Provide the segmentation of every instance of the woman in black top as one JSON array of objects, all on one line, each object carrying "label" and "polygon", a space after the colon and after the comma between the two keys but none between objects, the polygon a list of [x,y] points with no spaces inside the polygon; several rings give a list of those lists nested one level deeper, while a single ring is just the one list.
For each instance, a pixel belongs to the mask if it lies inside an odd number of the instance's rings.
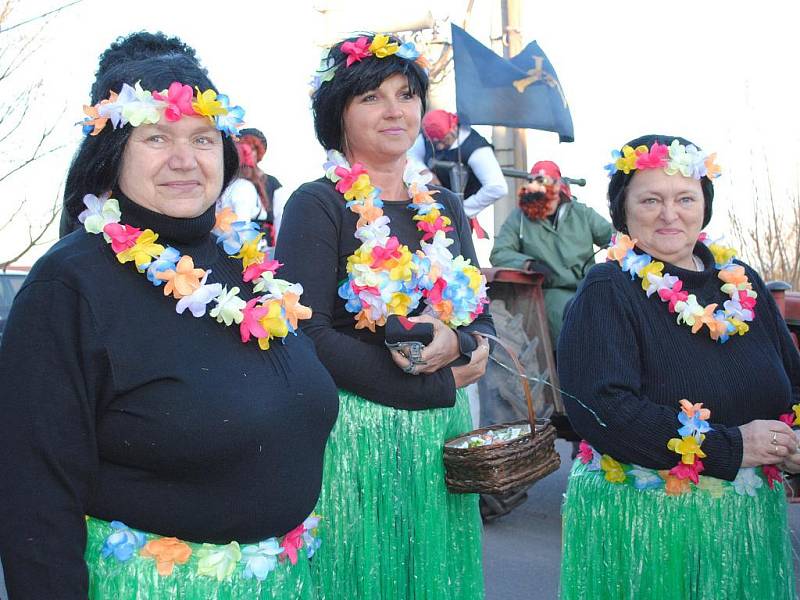
[{"label": "woman in black top", "polygon": [[[325,177],[299,187],[287,204],[276,251],[288,277],[301,283],[314,316],[303,324],[304,331],[314,340],[319,356],[340,388],[341,413],[327,448],[321,510],[329,510],[326,543],[312,566],[322,598],[482,598],[480,527],[476,496],[451,496],[445,488],[442,455],[443,440],[471,429],[466,395],[458,389],[478,379],[485,370],[489,346],[479,334],[494,329],[482,302],[469,303],[485,293],[477,268],[464,268],[462,278],[437,278],[437,273],[456,273],[461,255],[476,265],[468,223],[457,198],[445,190],[431,191],[406,168],[406,152],[419,132],[428,81],[412,47],[392,37],[366,35],[335,44],[320,70],[322,82],[312,98],[317,139],[330,154]],[[433,338],[419,357],[386,348],[384,324],[387,315],[412,315],[410,320],[433,325]]]},{"label": "woman in black top", "polygon": [[609,261],[590,270],[567,315],[558,346],[558,364],[568,415],[576,431],[586,438],[572,472],[564,508],[564,546],[561,583],[563,598],[794,598],[791,553],[781,472],[800,472],[796,437],[791,428],[800,413],[800,358],[782,318],[761,279],[749,266],[733,259],[734,252],[700,235],[711,216],[714,177],[719,173],[714,160],[683,138],[650,135],[628,143],[610,166],[609,203],[618,238],[609,251]]},{"label": "woman in black top", "polygon": [[[110,194],[118,204],[89,196],[82,229],[65,237],[35,264],[15,301],[0,348],[0,378],[4,391],[0,405],[0,553],[11,598],[312,598],[307,559],[316,549],[314,507],[319,493],[325,441],[338,413],[335,387],[306,336],[289,332],[307,312],[296,300],[298,289],[271,277],[274,266],[252,252],[254,234],[240,227],[240,253],[249,257],[251,282],[243,281],[241,261],[231,259],[236,241],[224,214],[215,220],[220,239],[213,235],[215,199],[236,171],[235,108],[223,112],[208,76],[178,39],[139,33],[115,43],[102,57],[93,102],[98,103],[112,91],[121,96],[91,113],[86,136],[70,168],[65,210],[76,219],[86,194]],[[169,92],[151,97],[140,89]],[[104,111],[120,121],[102,121]],[[254,282],[269,289],[252,292]]]}]

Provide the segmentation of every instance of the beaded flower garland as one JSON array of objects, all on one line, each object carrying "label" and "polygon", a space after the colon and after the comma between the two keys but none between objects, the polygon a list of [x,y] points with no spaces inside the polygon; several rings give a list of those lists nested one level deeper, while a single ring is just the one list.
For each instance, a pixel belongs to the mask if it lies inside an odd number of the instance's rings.
[{"label": "beaded flower garland", "polygon": [[133,87],[124,82],[119,93],[111,91],[109,97],[93,106],[84,105],[83,109],[86,116],[82,123],[84,134],[96,136],[104,129],[110,120],[114,129],[130,124],[135,127],[145,124],[156,124],[163,118],[171,122],[177,121],[183,116],[206,116],[219,131],[231,136],[237,136],[244,116],[244,109],[239,106],[231,106],[228,96],[216,93],[213,89],[203,91],[178,82],[173,82],[168,89],[159,92],[144,90],[138,81]]},{"label": "beaded flower garland", "polygon": [[330,150],[324,167],[327,178],[336,184],[337,191],[343,194],[348,208],[359,216],[354,236],[363,243],[347,260],[348,279],[340,287],[337,294],[346,301],[346,309],[355,315],[356,329],[367,328],[374,332],[376,325],[382,327],[390,314],[405,316],[417,307],[422,298],[426,301],[425,313],[430,313],[453,328],[471,323],[482,311],[488,302],[485,279],[479,269],[462,256],[453,257],[448,248],[454,241],[445,236],[452,228],[450,219],[439,212],[445,207],[432,198],[437,192],[426,187],[431,175],[423,176],[408,167],[403,176],[411,203],[407,206],[416,211],[417,228],[422,234],[421,249],[414,254],[394,236],[390,235],[389,218],[383,214],[379,188],[374,187],[363,165],[356,163],[351,167],[341,152]]},{"label": "beaded flower garland", "polygon": [[[429,70],[430,66],[426,58],[416,48],[415,44],[410,41],[400,44],[390,41],[390,36],[386,34],[377,34],[372,37],[362,36],[353,41],[345,41],[340,48],[341,52],[347,56],[344,64],[346,68],[366,58],[373,57],[380,59],[393,55],[416,63],[425,70]],[[312,89],[317,90],[324,83],[333,79],[340,64],[336,64],[334,58],[330,55],[329,50],[325,50],[322,55],[320,64],[311,82]]]},{"label": "beaded flower garland", "polygon": [[620,170],[626,175],[635,170],[661,168],[669,175],[680,174],[684,176],[699,179],[705,176],[712,180],[721,174],[721,168],[715,163],[716,153],[709,154],[701,151],[692,144],[683,145],[675,138],[669,147],[656,141],[649,149],[644,144],[635,148],[628,145],[624,146],[621,152],[617,150],[612,150],[612,162],[604,166],[610,177]]},{"label": "beaded flower garland", "polygon": [[677,313],[677,323],[688,325],[695,334],[704,326],[708,327],[710,338],[723,344],[733,335],[745,335],[749,330],[748,322],[754,321],[757,294],[745,274],[744,267],[733,262],[736,250],[709,241],[705,234],[701,234],[700,240],[707,245],[714,257],[716,267],[719,271],[718,277],[723,283],[721,290],[731,298],[723,303],[723,310],[714,310],[719,306],[715,303],[704,307],[699,304],[696,297],[683,289],[683,282],[677,277],[663,272],[664,264],[645,253],[638,254],[633,249],[638,240],[617,232],[608,250],[607,259],[617,261],[623,270],[630,273],[631,279],[640,278],[642,287],[648,297],[655,293],[668,305],[669,313]]},{"label": "beaded flower garland", "polygon": [[[712,478],[701,478],[700,473],[705,469],[700,458],[707,458],[701,447],[706,433],[712,429],[708,422],[710,411],[702,407],[701,403],[693,404],[683,398],[680,402],[681,411],[678,415],[680,426],[677,431],[680,437],[670,439],[667,444],[668,449],[680,455],[680,462],[673,469],[656,471],[636,465],[626,465],[605,454],[601,455],[584,440],[580,442],[578,458],[591,471],[603,471],[605,479],[611,483],[619,484],[630,483],[638,490],[658,489],[663,487],[666,494],[675,496],[690,492],[694,489],[703,489],[715,494],[725,493],[722,483]],[[755,496],[757,489],[763,485],[763,481],[757,474],[755,468],[741,468],[731,485],[738,494]],[[783,480],[780,470],[774,465],[763,465],[760,469],[770,489]],[[781,415],[779,419],[790,426],[800,426],[800,404],[794,404],[792,413]]]},{"label": "beaded flower garland", "polygon": [[254,292],[264,294],[246,302],[238,296],[239,288],[206,283],[210,270],[196,268],[191,256],[181,254],[174,248],[156,243],[159,235],[148,229],[142,230],[120,223],[121,213],[116,199],[88,194],[84,198],[85,209],[78,217],[88,233],[102,234],[111,247],[120,263],[134,262],[138,272],[143,273],[155,287],[164,284],[164,295],[177,299],[176,312],[181,315],[187,308],[194,317],[204,317],[209,303],[216,301],[208,315],[224,326],[239,325],[241,339],[244,344],[254,337],[262,350],[267,350],[273,338],[285,338],[290,332],[296,335],[298,321],[311,318],[311,310],[298,302],[303,291],[302,285],[275,278],[275,274],[281,263],[266,259],[265,254],[257,249],[262,234],[258,233],[258,225],[249,221],[238,221],[229,206],[217,214],[214,232],[227,254],[243,262],[243,282],[254,282]]},{"label": "beaded flower garland", "polygon": [[241,546],[236,540],[226,545],[190,544],[173,537],[150,536],[129,528],[121,521],[113,521],[109,524],[114,531],[107,536],[100,551],[101,556],[105,559],[112,557],[120,562],[126,562],[137,557],[154,560],[156,571],[160,577],[167,577],[194,558],[192,567],[199,576],[214,578],[218,581],[230,581],[238,568],[241,578],[263,581],[277,566],[279,560],[287,559],[293,565],[297,564],[299,550],[305,547],[307,557],[311,558],[321,545],[321,541],[317,536],[320,517],[312,514],[304,522],[281,538],[273,537],[255,544]]}]

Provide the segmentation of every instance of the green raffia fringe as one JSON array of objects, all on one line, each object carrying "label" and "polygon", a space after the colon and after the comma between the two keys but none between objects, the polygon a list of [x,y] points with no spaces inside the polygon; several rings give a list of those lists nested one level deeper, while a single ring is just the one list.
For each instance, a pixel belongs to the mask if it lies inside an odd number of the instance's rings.
[{"label": "green raffia fringe", "polygon": [[312,570],[320,600],[454,600],[483,598],[483,580],[481,558],[481,524],[476,495],[449,494],[444,485],[443,440],[472,429],[466,392],[458,390],[455,408],[417,411],[402,411],[370,402],[356,395],[340,390],[340,413],[326,448],[322,493],[316,511],[325,510],[325,519],[320,525],[322,545],[313,558]]},{"label": "green raffia fringe", "polygon": [[[298,562],[292,566],[288,560],[280,561],[275,569],[269,573],[263,581],[242,578],[243,562],[238,563],[230,580],[220,581],[215,578],[197,574],[198,551],[203,545],[186,542],[192,549],[192,554],[187,564],[175,565],[172,575],[162,576],[157,573],[155,560],[137,555],[122,563],[112,556],[105,558],[100,557],[105,538],[114,531],[108,522],[90,517],[87,521],[87,545],[85,557],[89,570],[90,584],[89,600],[316,600],[305,547],[298,550]],[[163,537],[146,534],[148,538]]]},{"label": "green raffia fringe", "polygon": [[582,599],[691,600],[795,600],[791,549],[787,521],[785,493],[781,484],[770,490],[765,481],[755,497],[737,494],[727,482],[719,486],[708,486],[715,494],[700,488],[679,496],[668,496],[660,489],[639,491],[632,486],[606,482],[602,471],[590,471],[577,459],[571,473],[563,509],[563,551],[560,583],[562,600]]}]

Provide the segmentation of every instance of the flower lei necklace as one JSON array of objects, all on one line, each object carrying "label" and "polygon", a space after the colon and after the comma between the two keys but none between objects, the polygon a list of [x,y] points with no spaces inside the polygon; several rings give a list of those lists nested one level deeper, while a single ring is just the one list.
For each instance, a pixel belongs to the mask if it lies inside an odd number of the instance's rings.
[{"label": "flower lei necklace", "polygon": [[437,192],[426,187],[431,175],[422,176],[407,166],[403,176],[411,203],[407,206],[416,211],[417,228],[422,234],[421,249],[414,254],[394,236],[390,235],[389,218],[383,214],[379,188],[373,186],[362,164],[356,163],[351,167],[341,152],[330,150],[324,166],[326,177],[336,185],[336,190],[344,195],[348,208],[359,216],[354,236],[363,243],[347,260],[348,279],[340,286],[337,294],[346,301],[346,309],[355,315],[356,329],[367,328],[374,332],[376,326],[384,326],[388,314],[407,315],[418,306],[421,299],[426,301],[425,313],[431,314],[453,328],[471,323],[482,311],[488,302],[485,279],[479,269],[462,256],[453,257],[448,247],[454,242],[444,234],[453,230],[450,219],[439,212],[445,207],[432,198]]},{"label": "flower lei necklace", "polygon": [[629,272],[632,280],[638,276],[641,280],[641,285],[648,297],[655,293],[668,305],[669,313],[677,313],[677,323],[691,327],[693,333],[697,333],[704,325],[708,328],[711,339],[723,343],[732,335],[745,335],[749,330],[748,322],[754,321],[757,294],[746,276],[744,267],[733,262],[737,250],[708,241],[706,234],[702,233],[699,240],[706,244],[714,256],[715,266],[719,270],[718,278],[724,282],[720,289],[731,298],[723,303],[723,310],[716,310],[716,303],[703,307],[697,301],[696,297],[683,289],[683,282],[677,277],[663,272],[664,265],[647,254],[638,254],[632,249],[638,241],[618,232],[608,250],[608,260],[616,260],[623,270]]},{"label": "flower lei necklace", "polygon": [[[707,432],[713,430],[708,422],[711,412],[700,403],[694,404],[685,399],[680,400],[681,412],[677,414],[680,425],[677,432],[680,437],[670,439],[667,444],[668,449],[681,456],[679,463],[670,470],[656,471],[633,465],[626,465],[606,454],[600,455],[586,440],[581,441],[578,458],[591,471],[603,471],[605,479],[611,483],[619,484],[626,483],[629,479],[638,490],[654,489],[663,486],[667,495],[676,496],[692,491],[691,483],[698,487],[703,487],[699,477],[704,468],[701,459],[707,456],[701,448]],[[763,485],[763,480],[758,477],[754,468],[742,468],[732,485],[738,494],[755,495],[755,490]],[[782,482],[781,471],[774,465],[762,465],[761,469],[770,489],[774,489],[775,484]],[[791,412],[780,415],[779,419],[791,427],[800,426],[800,404],[794,404]]]},{"label": "flower lei necklace", "polygon": [[106,195],[100,198],[88,193],[83,200],[86,208],[78,217],[88,233],[102,234],[111,247],[120,263],[134,262],[138,272],[145,274],[150,282],[157,287],[164,284],[164,295],[177,299],[176,312],[180,315],[188,308],[194,317],[203,317],[206,313],[207,306],[213,299],[216,303],[208,315],[225,326],[239,325],[241,341],[246,344],[253,336],[262,350],[267,350],[273,338],[285,338],[290,332],[296,335],[298,321],[311,318],[311,310],[298,302],[303,291],[301,284],[287,282],[274,276],[281,263],[267,259],[257,247],[261,237],[256,224],[250,221],[238,221],[231,208],[227,207],[217,214],[214,232],[218,237],[217,241],[231,258],[241,259],[243,267],[243,282],[254,282],[254,292],[264,294],[246,302],[238,296],[239,288],[235,286],[229,290],[218,283],[207,285],[206,280],[211,271],[195,267],[192,257],[188,255],[181,256],[177,249],[156,243],[159,235],[148,229],[142,230],[120,223],[121,214],[118,201]]}]

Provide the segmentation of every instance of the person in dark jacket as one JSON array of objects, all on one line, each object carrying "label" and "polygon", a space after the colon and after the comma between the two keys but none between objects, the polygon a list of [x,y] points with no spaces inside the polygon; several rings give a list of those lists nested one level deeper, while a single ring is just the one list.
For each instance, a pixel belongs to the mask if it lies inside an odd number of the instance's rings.
[{"label": "person in dark jacket", "polygon": [[590,270],[567,314],[558,345],[558,369],[569,419],[584,441],[571,473],[564,505],[561,598],[575,598],[794,598],[794,579],[782,473],[800,472],[800,454],[793,426],[800,424],[800,356],[769,292],[756,272],[735,257],[735,252],[700,233],[711,219],[715,177],[720,174],[714,157],[682,137],[647,134],[613,152],[608,197],[616,235],[607,262]]},{"label": "person in dark jacket", "polygon": [[0,455],[0,550],[9,596],[15,600],[143,598],[313,598],[308,559],[318,547],[314,510],[320,490],[324,447],[339,410],[334,383],[296,323],[310,315],[300,301],[300,287],[274,277],[277,265],[257,251],[258,232],[231,213],[215,216],[215,200],[239,167],[233,139],[244,111],[223,101],[205,72],[177,38],[139,32],[115,42],[101,58],[92,106],[85,108],[84,137],[70,168],[65,212],[82,227],[58,241],[34,266],[14,302],[0,346]]}]

